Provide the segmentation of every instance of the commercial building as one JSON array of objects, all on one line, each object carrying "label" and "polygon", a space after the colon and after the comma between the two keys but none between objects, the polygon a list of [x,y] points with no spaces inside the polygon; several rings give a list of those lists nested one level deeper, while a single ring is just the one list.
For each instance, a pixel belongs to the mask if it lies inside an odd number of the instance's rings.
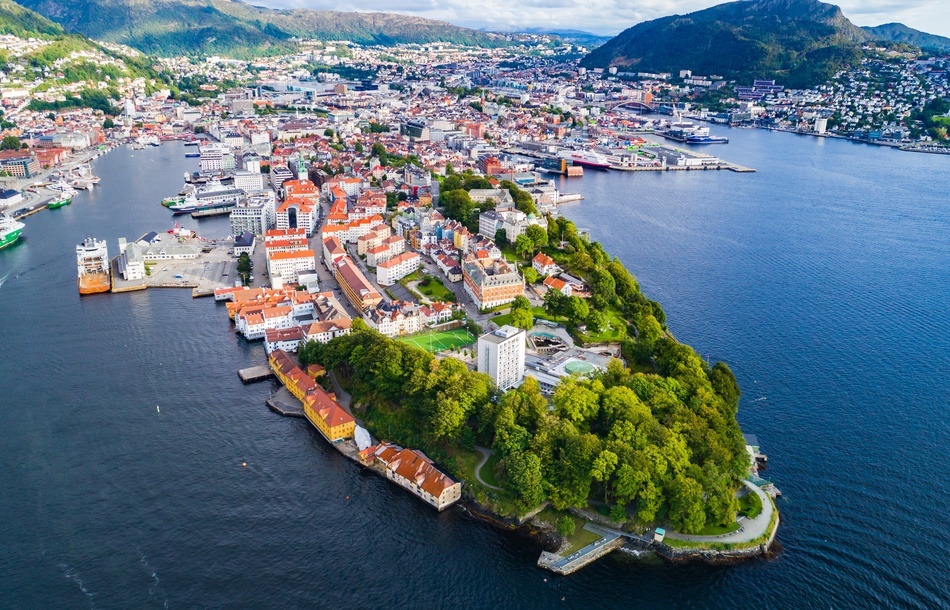
[{"label": "commercial building", "polygon": [[376,306],[383,299],[379,293],[360,271],[354,262],[346,255],[338,261],[334,268],[335,276],[343,291],[352,305],[362,312]]},{"label": "commercial building", "polygon": [[234,177],[234,187],[246,192],[263,190],[265,184],[263,174],[258,172],[244,171],[235,171],[233,175]]},{"label": "commercial building", "polygon": [[511,302],[518,296],[523,294],[524,280],[514,267],[501,260],[487,260],[481,261],[470,255],[462,264],[462,272],[465,290],[472,298],[476,306],[480,309],[490,308]]},{"label": "commercial building", "polygon": [[246,232],[261,236],[271,225],[269,218],[274,213],[273,204],[264,199],[249,199],[238,202],[230,213],[231,235],[239,235]]},{"label": "commercial building", "polygon": [[288,282],[293,283],[297,281],[299,272],[309,270],[315,269],[316,265],[314,250],[307,249],[307,250],[287,252],[268,252],[268,271],[272,279],[278,275],[286,284]]},{"label": "commercial building", "polygon": [[200,147],[200,154],[199,165],[200,171],[205,172],[230,171],[235,169],[236,166],[235,157],[232,149],[226,145],[222,144],[209,143]]},{"label": "commercial building", "polygon": [[526,335],[525,330],[506,325],[494,331],[479,337],[477,344],[477,372],[488,374],[493,380],[498,388],[504,391],[520,384],[524,378],[526,349],[525,345]]},{"label": "commercial building", "polygon": [[317,218],[318,212],[314,203],[304,198],[298,197],[291,197],[283,202],[278,208],[276,212],[276,227],[280,229],[303,228],[306,232],[306,236],[311,237],[317,225]]},{"label": "commercial building", "polygon": [[11,176],[21,178],[29,178],[35,176],[41,169],[37,160],[28,151],[20,150],[5,150],[0,152],[0,171],[4,171]]}]

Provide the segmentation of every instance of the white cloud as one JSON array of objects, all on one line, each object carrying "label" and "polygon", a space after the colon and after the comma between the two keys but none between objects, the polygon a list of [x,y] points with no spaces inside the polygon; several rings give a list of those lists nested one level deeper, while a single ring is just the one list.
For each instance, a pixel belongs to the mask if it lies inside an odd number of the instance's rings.
[{"label": "white cloud", "polygon": [[[352,0],[344,6],[330,0],[249,0],[254,4],[277,8],[298,8],[390,12],[401,13],[442,20],[469,27],[505,30],[534,27],[580,29],[610,36],[642,21],[672,14],[683,14],[718,4],[715,0],[640,0],[634,4],[623,0],[484,0],[476,2],[465,0],[392,0],[384,3],[373,0]],[[876,25],[889,22],[900,22],[929,33],[950,36],[950,11],[945,10],[944,0],[846,0],[839,3],[845,15],[858,25]]]}]

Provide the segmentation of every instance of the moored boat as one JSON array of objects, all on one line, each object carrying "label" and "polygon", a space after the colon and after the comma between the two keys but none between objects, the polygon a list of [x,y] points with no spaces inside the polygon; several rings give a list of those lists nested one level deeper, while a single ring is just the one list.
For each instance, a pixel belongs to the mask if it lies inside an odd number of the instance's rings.
[{"label": "moored boat", "polygon": [[2,212],[0,212],[0,249],[10,246],[16,242],[19,238],[25,225],[21,222],[7,216]]},{"label": "moored boat", "polygon": [[85,240],[76,247],[77,259],[78,287],[79,293],[83,295],[107,292],[111,289],[111,276],[107,245],[104,240],[98,240],[88,235]]},{"label": "moored boat", "polygon": [[686,137],[686,143],[691,144],[725,144],[729,142],[729,138],[724,136],[702,135],[691,135]]},{"label": "moored boat", "polygon": [[71,203],[71,196],[64,193],[60,195],[49,201],[47,205],[48,209],[58,209],[66,206]]}]

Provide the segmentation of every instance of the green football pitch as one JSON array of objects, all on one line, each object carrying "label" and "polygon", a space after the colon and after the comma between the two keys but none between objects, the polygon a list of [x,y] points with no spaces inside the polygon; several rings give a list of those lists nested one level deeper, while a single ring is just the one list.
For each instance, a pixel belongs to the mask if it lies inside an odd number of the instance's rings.
[{"label": "green football pitch", "polygon": [[400,341],[433,353],[469,345],[475,342],[476,338],[465,329],[453,329],[455,330],[441,331],[400,338]]}]

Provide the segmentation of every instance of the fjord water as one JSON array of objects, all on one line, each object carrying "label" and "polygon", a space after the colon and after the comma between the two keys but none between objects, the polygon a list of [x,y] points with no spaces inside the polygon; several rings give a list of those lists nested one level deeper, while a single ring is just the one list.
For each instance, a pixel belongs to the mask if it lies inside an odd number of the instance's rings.
[{"label": "fjord water", "polygon": [[[175,289],[79,298],[75,288],[74,247],[88,232],[108,240],[114,254],[116,238],[170,227],[171,217],[157,202],[180,187],[182,171],[194,168],[180,144],[142,151],[117,150],[93,163],[103,186],[63,209],[29,217],[24,242],[0,254],[0,470],[4,487],[0,496],[0,607],[475,607],[936,607],[948,604],[946,557],[950,544],[947,447],[950,442],[950,221],[943,177],[950,159],[766,132],[733,130],[732,144],[709,151],[760,170],[746,176],[729,172],[591,173],[564,188],[585,193],[586,201],[562,209],[633,270],[648,295],[664,304],[673,333],[711,359],[727,360],[743,386],[740,423],[757,436],[770,459],[769,474],[783,491],[780,557],[731,567],[643,565],[619,553],[564,579],[535,568],[538,547],[472,519],[459,507],[437,515],[416,499],[343,459],[301,420],[279,418],[263,407],[269,384],[241,386],[234,371],[264,359],[262,347],[234,336],[222,306]],[[190,221],[205,236],[227,234],[226,220]]]}]

